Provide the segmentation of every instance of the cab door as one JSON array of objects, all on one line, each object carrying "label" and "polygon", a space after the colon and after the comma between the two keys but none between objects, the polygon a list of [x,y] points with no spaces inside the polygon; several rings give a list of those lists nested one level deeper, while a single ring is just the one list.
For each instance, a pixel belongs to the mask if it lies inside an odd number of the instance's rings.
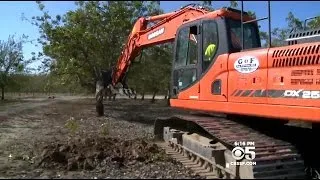
[{"label": "cab door", "polygon": [[201,61],[202,65],[201,68],[200,91],[200,101],[220,101],[224,102],[228,100],[227,98],[228,86],[228,58],[227,47],[225,41],[226,37],[224,20],[216,18],[218,19],[212,19],[202,20],[201,27],[202,42],[201,55]]},{"label": "cab door", "polygon": [[199,30],[199,23],[193,22],[192,24],[188,24],[181,27],[178,31],[178,35],[175,44],[173,67],[171,90],[171,98],[186,99],[199,99],[199,70],[200,66],[199,61],[199,56],[200,44],[199,40],[200,35]]}]

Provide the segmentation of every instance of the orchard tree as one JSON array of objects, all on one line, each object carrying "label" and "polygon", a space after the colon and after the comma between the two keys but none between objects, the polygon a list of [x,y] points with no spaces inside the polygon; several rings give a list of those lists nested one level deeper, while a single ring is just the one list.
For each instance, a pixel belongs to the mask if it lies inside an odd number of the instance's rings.
[{"label": "orchard tree", "polygon": [[320,16],[316,17],[316,18],[309,21],[307,25],[309,26],[307,27],[313,29],[320,28]]},{"label": "orchard tree", "polygon": [[118,59],[135,22],[141,16],[145,16],[157,14],[157,6],[159,6],[159,1],[150,2],[136,1],[110,1],[106,2],[98,1],[86,1],[76,2],[77,9],[73,11],[69,11],[65,14],[54,17],[50,16],[48,11],[45,10],[45,5],[41,2],[37,1],[39,8],[43,15],[32,18],[31,22],[38,27],[41,35],[39,41],[43,47],[43,53],[38,57],[43,59],[43,67],[47,67],[48,70],[57,74],[63,82],[68,84],[73,81],[78,81],[82,86],[94,91],[95,87],[95,82],[101,78],[100,70],[105,70],[110,68],[115,65]]},{"label": "orchard tree", "polygon": [[297,18],[296,18],[292,12],[289,12],[287,17],[286,18],[287,26],[282,28],[274,28],[272,31],[272,46],[276,46],[274,47],[286,45],[286,41],[285,40],[291,32],[296,31],[294,30],[298,31],[303,29],[302,22]]},{"label": "orchard tree", "polygon": [[22,50],[24,41],[24,37],[19,39],[15,39],[15,37],[10,35],[8,39],[6,41],[1,39],[0,44],[0,86],[2,94],[1,95],[1,99],[4,100],[4,96],[5,88],[9,83],[10,78],[8,77],[12,74],[14,74],[19,72],[23,72],[23,70],[25,66],[29,61],[25,61],[24,59]]}]

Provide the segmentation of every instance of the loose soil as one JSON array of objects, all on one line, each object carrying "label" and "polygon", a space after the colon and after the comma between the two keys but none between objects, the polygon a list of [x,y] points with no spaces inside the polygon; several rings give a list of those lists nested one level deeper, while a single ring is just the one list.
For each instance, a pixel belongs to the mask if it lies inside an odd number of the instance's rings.
[{"label": "loose soil", "polygon": [[169,157],[153,143],[153,121],[158,117],[179,112],[168,107],[165,101],[159,100],[153,104],[148,100],[135,100],[119,99],[115,101],[105,101],[105,117],[96,117],[95,108],[95,102],[93,98],[81,98],[77,97],[61,98],[52,99],[32,100],[5,106],[6,108],[0,110],[0,178],[104,178],[200,178],[191,171]]}]

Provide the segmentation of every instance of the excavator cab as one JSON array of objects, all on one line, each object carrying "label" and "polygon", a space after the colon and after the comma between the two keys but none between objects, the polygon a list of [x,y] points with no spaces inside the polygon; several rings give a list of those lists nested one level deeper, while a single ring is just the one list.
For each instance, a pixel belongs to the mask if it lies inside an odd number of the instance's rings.
[{"label": "excavator cab", "polygon": [[[175,98],[179,92],[192,86],[199,82],[201,78],[215,62],[218,56],[242,51],[248,49],[259,48],[261,47],[261,43],[258,26],[256,22],[247,23],[243,25],[244,46],[242,47],[242,30],[240,15],[241,11],[230,8],[226,8],[226,10],[232,12],[235,17],[236,18],[216,16],[208,14],[202,18],[191,21],[184,24],[177,30],[177,35],[175,41],[172,82],[172,98]],[[244,12],[245,17],[249,15]]]}]

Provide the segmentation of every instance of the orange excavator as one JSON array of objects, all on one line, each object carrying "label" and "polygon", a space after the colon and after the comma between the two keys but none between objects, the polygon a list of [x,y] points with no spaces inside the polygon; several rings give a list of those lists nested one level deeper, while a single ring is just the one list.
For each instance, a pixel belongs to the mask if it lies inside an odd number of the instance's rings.
[{"label": "orange excavator", "polygon": [[[170,107],[192,111],[192,114],[184,114],[156,119],[154,127],[156,137],[184,156],[197,163],[208,177],[227,178],[281,178],[290,179],[310,177],[319,177],[317,171],[319,165],[314,161],[315,157],[314,147],[306,148],[308,140],[312,141],[319,129],[320,115],[320,29],[314,29],[290,33],[288,40],[288,45],[281,47],[271,47],[271,35],[270,2],[268,2],[268,17],[259,19],[252,18],[242,9],[223,8],[215,11],[209,11],[196,5],[188,5],[174,12],[150,17],[142,17],[137,20],[116,65],[109,71],[103,74],[103,81],[97,82],[96,101],[98,114],[103,116],[103,90],[108,89],[116,89],[118,83],[124,89],[128,89],[125,81],[129,66],[140,53],[143,48],[170,42],[174,43],[174,55],[171,78],[170,95]],[[267,19],[269,23],[269,47],[262,48],[257,21]],[[299,128],[285,125],[292,121],[312,124],[311,128]],[[156,23],[148,28],[150,22]]]}]

